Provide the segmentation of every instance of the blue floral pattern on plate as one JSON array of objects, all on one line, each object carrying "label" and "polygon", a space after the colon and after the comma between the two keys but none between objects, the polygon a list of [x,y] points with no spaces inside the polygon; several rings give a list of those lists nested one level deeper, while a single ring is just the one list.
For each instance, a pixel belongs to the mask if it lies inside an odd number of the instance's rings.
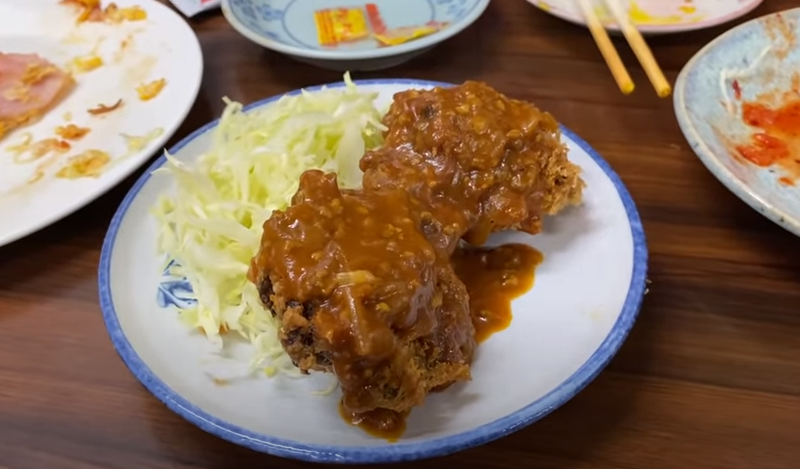
[{"label": "blue floral pattern on plate", "polygon": [[180,309],[184,309],[192,306],[197,303],[191,284],[184,276],[173,275],[173,270],[178,264],[172,259],[165,268],[162,275],[157,291],[157,304],[162,308],[167,308],[171,306]]},{"label": "blue floral pattern on plate", "polygon": [[[228,0],[228,8],[231,15],[254,34],[284,45],[306,49],[327,50],[318,44],[313,16],[314,11],[322,8],[351,7],[361,6],[367,3],[376,3],[382,14],[383,18],[389,28],[420,25],[430,21],[445,22],[452,26],[463,22],[469,18],[478,7],[485,6],[486,0],[345,0]],[[361,50],[379,48],[378,44],[371,41],[364,41],[347,47]]]}]

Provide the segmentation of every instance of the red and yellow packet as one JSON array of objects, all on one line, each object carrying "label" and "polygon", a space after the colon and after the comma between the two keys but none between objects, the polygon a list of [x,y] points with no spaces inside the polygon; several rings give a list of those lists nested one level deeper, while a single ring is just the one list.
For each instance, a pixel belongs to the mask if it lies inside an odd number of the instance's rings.
[{"label": "red and yellow packet", "polygon": [[338,8],[318,10],[314,13],[314,17],[317,30],[319,43],[323,46],[334,46],[340,43],[352,42],[368,38],[370,33],[366,20],[363,9],[359,8]]},{"label": "red and yellow packet", "polygon": [[436,32],[445,27],[447,23],[432,22],[419,26],[411,26],[392,29],[388,29],[381,16],[378,6],[373,3],[366,3],[364,7],[332,8],[315,11],[314,18],[317,30],[319,44],[325,47],[334,47],[343,43],[351,43],[370,38],[374,39],[383,47],[393,46],[405,43]]}]

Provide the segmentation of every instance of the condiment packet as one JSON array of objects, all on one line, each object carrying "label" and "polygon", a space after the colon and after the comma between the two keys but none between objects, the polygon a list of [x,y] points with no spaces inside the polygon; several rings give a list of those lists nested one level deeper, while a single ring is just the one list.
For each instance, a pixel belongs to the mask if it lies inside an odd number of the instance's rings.
[{"label": "condiment packet", "polygon": [[220,8],[221,0],[170,0],[171,3],[182,13],[187,17],[192,17],[202,12]]},{"label": "condiment packet", "polygon": [[388,29],[381,16],[378,6],[373,3],[368,3],[362,6],[353,6],[318,10],[314,12],[314,20],[317,31],[319,45],[326,47],[334,47],[340,44],[352,43],[371,38],[377,41],[381,47],[394,46],[420,38],[436,32],[445,27],[446,23],[432,21],[420,26],[409,26],[392,29]]},{"label": "condiment packet", "polygon": [[318,35],[318,40],[320,45],[329,47],[342,43],[354,42],[367,38],[370,33],[366,18],[364,12],[361,8],[330,8],[328,9],[318,10],[314,12],[314,19]]},{"label": "condiment packet", "polygon": [[396,46],[434,33],[445,27],[448,24],[437,22],[430,22],[420,26],[416,26],[402,27],[374,34],[375,39],[383,46]]}]

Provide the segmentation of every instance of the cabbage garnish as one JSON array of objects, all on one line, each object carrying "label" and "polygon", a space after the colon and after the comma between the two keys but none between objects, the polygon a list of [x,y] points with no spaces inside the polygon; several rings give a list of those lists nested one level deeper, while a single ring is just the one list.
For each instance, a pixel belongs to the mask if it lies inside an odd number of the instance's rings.
[{"label": "cabbage garnish", "polygon": [[345,74],[345,87],[324,89],[282,97],[272,104],[245,112],[240,104],[224,98],[226,106],[218,125],[213,131],[211,149],[193,162],[184,162],[165,152],[167,164],[153,172],[171,176],[175,182],[174,192],[159,199],[151,211],[159,223],[158,247],[168,262],[174,260],[170,274],[187,277],[197,301],[194,305],[178,311],[181,321],[191,328],[198,328],[221,350],[230,333],[235,333],[249,341],[255,350],[248,370],[262,369],[270,376],[280,372],[297,373],[281,346],[277,336],[278,323],[260,302],[256,288],[246,277],[250,261],[258,250],[264,222],[274,210],[285,209],[298,188],[299,178],[304,171],[314,168],[337,173],[340,185],[345,188],[358,188],[361,184],[362,173],[358,164],[365,151],[381,145],[385,128],[380,122],[381,114],[375,106],[376,93],[363,93]]}]

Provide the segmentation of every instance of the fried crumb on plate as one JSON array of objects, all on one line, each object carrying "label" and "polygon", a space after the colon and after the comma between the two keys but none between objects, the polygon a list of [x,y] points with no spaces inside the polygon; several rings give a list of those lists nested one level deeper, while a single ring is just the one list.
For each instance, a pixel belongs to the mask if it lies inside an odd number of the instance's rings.
[{"label": "fried crumb on plate", "polygon": [[123,105],[123,100],[120,98],[117,102],[110,106],[103,104],[99,104],[93,108],[87,109],[87,112],[93,115],[99,115],[111,112],[119,108]]},{"label": "fried crumb on plate", "polygon": [[82,23],[87,21],[100,22],[120,23],[124,21],[139,21],[147,19],[147,12],[137,5],[129,7],[120,8],[114,3],[110,3],[105,9],[102,9],[100,0],[61,0],[62,4],[75,6],[79,8],[80,12],[76,20],[77,23]]},{"label": "fried crumb on plate", "polygon": [[140,85],[136,89],[140,100],[145,101],[151,100],[157,96],[162,91],[166,84],[166,80],[163,78],[144,84]]},{"label": "fried crumb on plate", "polygon": [[55,133],[62,138],[69,140],[77,140],[89,133],[91,129],[86,127],[80,127],[74,124],[69,124],[65,126],[60,126],[55,129]]},{"label": "fried crumb on plate", "polygon": [[91,71],[98,68],[104,64],[103,59],[94,53],[75,57],[71,62],[69,68],[75,72],[84,73]]},{"label": "fried crumb on plate", "polygon": [[137,5],[132,6],[130,7],[120,8],[114,3],[110,3],[104,11],[106,19],[117,24],[123,21],[141,21],[147,19],[147,12]]},{"label": "fried crumb on plate", "polygon": [[94,149],[90,149],[71,157],[70,157],[67,164],[56,173],[56,177],[67,179],[77,179],[83,177],[91,177],[95,178],[99,177],[103,170],[111,160],[110,156],[104,151]]},{"label": "fried crumb on plate", "polygon": [[102,21],[102,10],[100,4],[100,0],[61,0],[61,3],[65,5],[71,5],[79,8],[80,12],[76,20],[76,23],[82,23],[88,21]]}]

